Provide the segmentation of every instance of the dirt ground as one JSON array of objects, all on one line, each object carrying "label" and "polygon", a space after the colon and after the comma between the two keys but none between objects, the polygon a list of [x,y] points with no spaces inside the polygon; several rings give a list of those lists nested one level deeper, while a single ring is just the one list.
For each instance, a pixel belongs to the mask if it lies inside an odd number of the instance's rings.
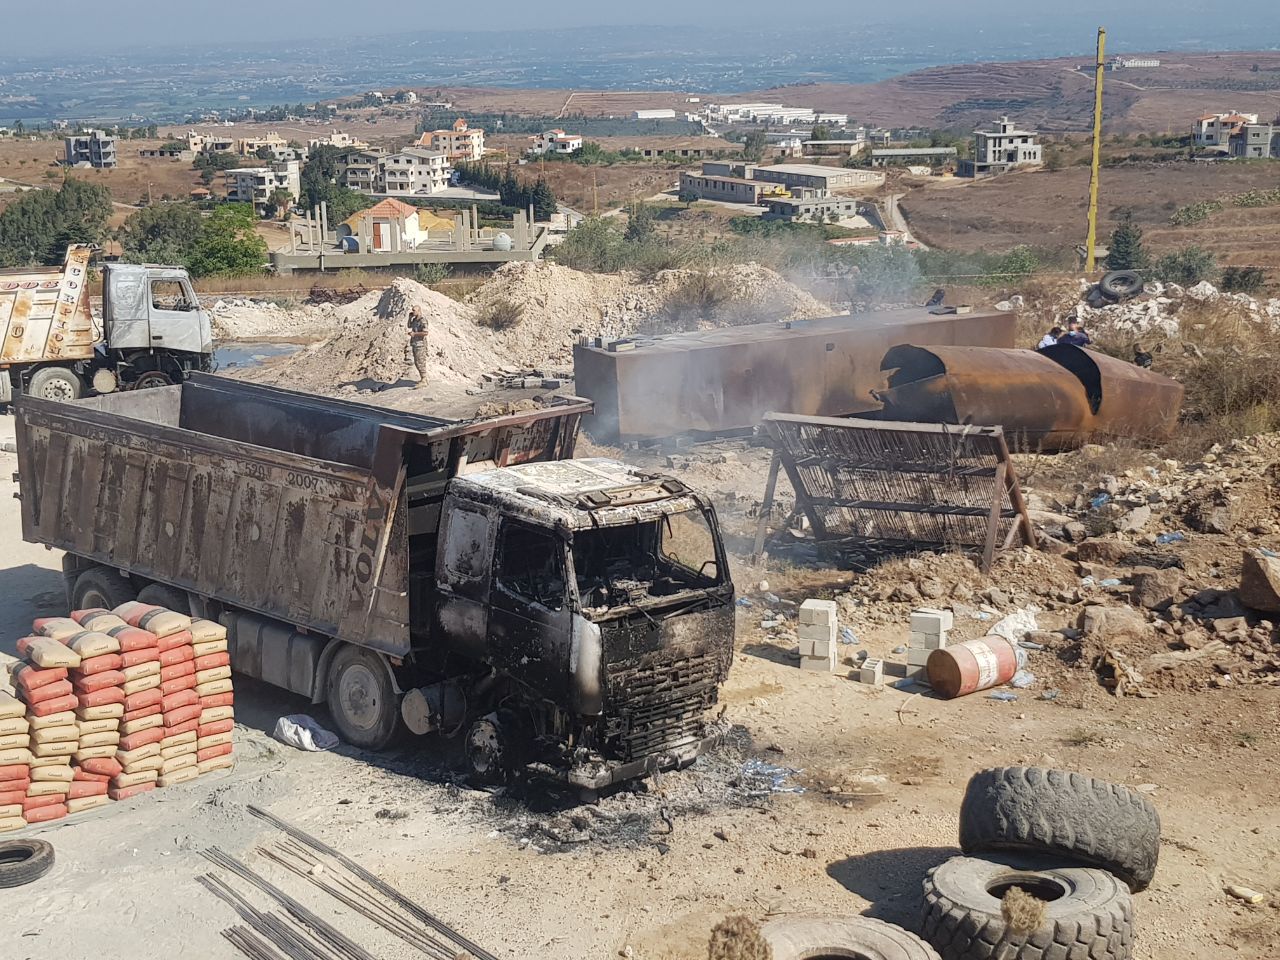
[{"label": "dirt ground", "polygon": [[[14,894],[0,936],[0,956],[48,959],[94,954],[107,960],[178,954],[230,960],[238,954],[217,933],[237,918],[194,879],[211,868],[198,851],[215,843],[293,894],[380,958],[409,957],[416,952],[254,851],[280,835],[243,811],[246,804],[259,804],[334,845],[502,958],[696,960],[705,957],[708,930],[728,912],[760,918],[795,912],[864,914],[915,927],[924,870],[956,853],[957,810],[966,780],[976,770],[1001,764],[1049,764],[1139,786],[1158,805],[1163,821],[1161,860],[1154,885],[1136,898],[1139,960],[1270,958],[1280,937],[1280,810],[1272,793],[1280,773],[1280,687],[1260,685],[1117,700],[1079,672],[1052,702],[1025,691],[1011,704],[975,696],[952,702],[852,682],[845,674],[817,675],[797,670],[787,629],[760,627],[772,601],[757,584],[766,577],[780,604],[849,589],[853,574],[778,559],[756,568],[745,557],[768,452],[730,443],[693,458],[636,450],[629,458],[671,470],[716,496],[735,558],[735,583],[752,605],[740,607],[737,655],[723,696],[726,745],[687,770],[638,784],[589,808],[536,795],[529,804],[468,788],[459,776],[456,744],[433,738],[411,739],[382,754],[296,752],[269,737],[277,716],[306,712],[327,723],[323,709],[261,684],[237,681],[236,768],[25,833],[52,841],[58,864],[40,883]],[[5,660],[33,617],[63,609],[59,554],[21,541],[12,454],[0,453],[0,539],[7,547],[0,574],[0,649]],[[907,641],[906,604],[886,602],[869,611],[883,622],[858,628],[857,646],[878,657]],[[1266,904],[1247,908],[1222,892],[1232,882],[1269,893]],[[958,639],[984,632],[979,620],[958,622]],[[1065,611],[1042,614],[1042,630],[1063,625]],[[1000,575],[1025,585],[1016,556]],[[1032,655],[1031,669],[1053,673],[1043,653]],[[12,436],[12,419],[3,416],[0,439]]]}]

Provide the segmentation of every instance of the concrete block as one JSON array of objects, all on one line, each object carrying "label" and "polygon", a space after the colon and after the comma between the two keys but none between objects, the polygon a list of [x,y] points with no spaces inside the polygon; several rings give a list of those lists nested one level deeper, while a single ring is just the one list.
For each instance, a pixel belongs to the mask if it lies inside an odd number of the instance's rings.
[{"label": "concrete block", "polygon": [[905,674],[906,679],[925,684],[927,685],[928,678],[925,668],[921,666],[912,666],[908,665]]},{"label": "concrete block", "polygon": [[908,648],[907,655],[907,662],[908,666],[916,666],[923,667],[927,662],[929,657],[933,651],[929,649],[913,648]]},{"label": "concrete block", "polygon": [[836,625],[838,616],[836,602],[829,600],[806,599],[799,607],[799,623],[804,624]]},{"label": "concrete block", "polygon": [[825,641],[835,643],[837,636],[837,626],[834,622],[829,624],[822,624],[799,622],[797,626],[797,636],[802,640]]},{"label": "concrete block", "polygon": [[910,629],[913,633],[932,634],[941,634],[953,628],[953,615],[951,611],[932,608],[919,608],[912,611],[910,618]]},{"label": "concrete block", "polygon": [[834,659],[836,655],[836,644],[832,641],[826,639],[818,640],[812,640],[801,638],[799,642],[799,652],[801,657],[815,657],[829,659]]},{"label": "concrete block", "polygon": [[834,658],[810,657],[805,657],[801,656],[800,665],[802,670],[830,673],[834,670]]},{"label": "concrete block", "polygon": [[884,664],[882,660],[873,658],[865,659],[859,669],[859,682],[877,686],[884,684]]},{"label": "concrete block", "polygon": [[910,635],[908,647],[912,649],[934,650],[947,646],[947,633],[934,634],[920,633],[913,631]]}]

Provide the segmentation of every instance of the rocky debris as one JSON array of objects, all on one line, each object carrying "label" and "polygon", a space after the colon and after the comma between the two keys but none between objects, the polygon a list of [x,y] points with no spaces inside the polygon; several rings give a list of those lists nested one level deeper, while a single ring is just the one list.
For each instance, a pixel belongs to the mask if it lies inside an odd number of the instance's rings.
[{"label": "rocky debris", "polygon": [[1245,606],[1258,611],[1272,613],[1280,613],[1280,557],[1270,556],[1259,550],[1249,550],[1244,553],[1239,591],[1240,600]]},{"label": "rocky debris", "polygon": [[1158,611],[1167,610],[1178,597],[1183,581],[1183,573],[1175,567],[1136,574],[1133,578],[1131,601],[1134,606]]}]

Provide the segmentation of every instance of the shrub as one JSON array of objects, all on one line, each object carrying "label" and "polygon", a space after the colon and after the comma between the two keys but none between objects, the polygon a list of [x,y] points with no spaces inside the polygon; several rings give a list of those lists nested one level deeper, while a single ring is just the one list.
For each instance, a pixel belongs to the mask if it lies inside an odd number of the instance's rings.
[{"label": "shrub", "polygon": [[1215,277],[1217,272],[1215,254],[1199,246],[1193,244],[1160,258],[1156,263],[1155,272],[1157,279],[1189,286]]},{"label": "shrub", "polygon": [[1221,283],[1222,289],[1229,292],[1237,292],[1251,294],[1258,292],[1263,286],[1265,282],[1265,274],[1261,268],[1254,266],[1226,267],[1222,273]]},{"label": "shrub", "polygon": [[506,298],[499,298],[489,302],[480,308],[476,321],[481,326],[492,330],[501,331],[510,329],[519,324],[523,318],[525,310],[524,305]]},{"label": "shrub", "polygon": [[677,287],[672,291],[667,300],[666,310],[672,319],[681,325],[706,319],[717,307],[732,298],[732,287],[722,276],[703,272],[696,272],[691,274]]},{"label": "shrub", "polygon": [[430,286],[440,283],[450,275],[450,269],[447,264],[437,263],[425,263],[416,267],[413,273],[413,280],[425,286]]},{"label": "shrub", "polygon": [[1198,224],[1206,220],[1214,213],[1222,209],[1223,205],[1221,201],[1214,200],[1212,201],[1204,201],[1178,208],[1170,218],[1170,224],[1177,226],[1188,226]]}]

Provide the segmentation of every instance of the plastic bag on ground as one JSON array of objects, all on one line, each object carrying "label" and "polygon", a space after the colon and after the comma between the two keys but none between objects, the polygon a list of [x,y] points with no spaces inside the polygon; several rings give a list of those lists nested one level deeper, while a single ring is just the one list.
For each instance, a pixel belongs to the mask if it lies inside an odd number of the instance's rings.
[{"label": "plastic bag on ground", "polygon": [[306,715],[291,715],[279,718],[273,733],[274,737],[284,743],[304,751],[317,752],[331,750],[340,742],[336,735],[322,727],[313,719]]},{"label": "plastic bag on ground", "polygon": [[1040,612],[1039,607],[1029,606],[1020,609],[1004,617],[988,630],[989,634],[1000,636],[1015,645],[1029,634],[1037,630],[1036,614]]}]

